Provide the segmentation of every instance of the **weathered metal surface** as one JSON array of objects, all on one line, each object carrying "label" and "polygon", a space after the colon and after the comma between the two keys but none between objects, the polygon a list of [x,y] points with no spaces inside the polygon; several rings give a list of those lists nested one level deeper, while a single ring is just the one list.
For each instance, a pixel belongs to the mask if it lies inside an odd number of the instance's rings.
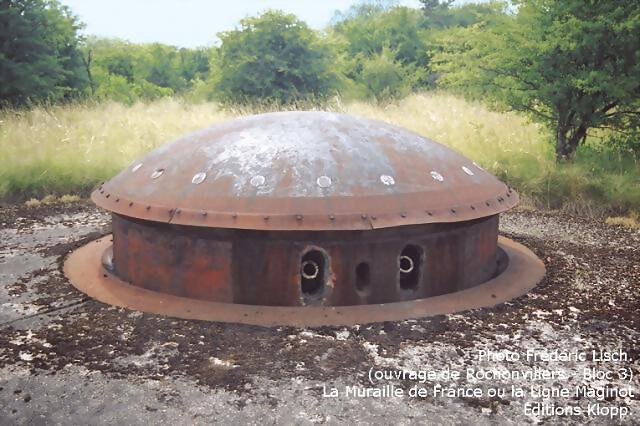
[{"label": "weathered metal surface", "polygon": [[[288,306],[315,305],[336,306],[385,303],[436,296],[472,287],[488,280],[496,274],[498,266],[496,256],[498,221],[497,215],[464,222],[416,225],[367,231],[267,231],[220,229],[157,223],[113,215],[113,263],[115,275],[134,285],[159,292],[196,299],[250,305]],[[303,279],[309,278],[306,291]]]},{"label": "weathered metal surface", "polygon": [[205,129],[156,149],[98,188],[91,196],[95,203],[113,212],[113,245],[100,259],[107,277],[118,278],[138,288],[199,303],[222,303],[226,306],[255,306],[257,311],[271,307],[331,307],[392,304],[412,300],[430,299],[468,290],[490,280],[504,268],[504,257],[498,247],[498,214],[519,202],[516,193],[476,164],[448,148],[409,131],[385,123],[327,112],[286,112],[246,117]]},{"label": "weathered metal surface", "polygon": [[445,314],[484,307],[490,307],[527,293],[543,278],[545,271],[543,263],[527,248],[503,237],[499,237],[499,253],[505,252],[508,261],[505,270],[494,278],[478,286],[445,295],[408,301],[371,305],[347,306],[316,306],[294,307],[259,306],[213,302],[180,297],[151,291],[130,285],[111,274],[100,266],[101,255],[110,246],[109,235],[98,240],[91,242],[72,253],[64,263],[64,272],[74,286],[84,293],[105,303],[136,310],[189,319],[229,322],[266,326],[280,326],[284,325],[304,327],[328,325],[341,326],[387,321],[395,321],[428,316]]},{"label": "weathered metal surface", "polygon": [[463,156],[440,144],[401,128],[373,120],[326,112],[281,112],[245,117],[205,129],[158,148],[131,165],[92,194],[94,202],[104,208],[122,215],[153,221],[205,227],[269,230],[355,230],[441,222],[457,222],[495,215],[517,205],[518,195],[497,179]]}]

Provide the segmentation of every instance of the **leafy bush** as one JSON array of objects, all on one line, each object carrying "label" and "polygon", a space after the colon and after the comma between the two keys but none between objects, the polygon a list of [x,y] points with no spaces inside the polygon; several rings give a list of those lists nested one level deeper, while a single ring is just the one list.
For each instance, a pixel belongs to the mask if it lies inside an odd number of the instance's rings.
[{"label": "leafy bush", "polygon": [[323,98],[333,94],[337,83],[337,77],[331,69],[333,60],[331,50],[305,23],[299,20],[293,15],[277,11],[269,11],[257,17],[247,18],[240,21],[240,28],[219,34],[222,44],[213,60],[212,84],[215,88],[214,92],[220,100],[232,103],[244,103],[254,101],[273,101],[286,103],[317,98]]},{"label": "leafy bush", "polygon": [[172,96],[174,93],[173,89],[169,87],[162,87],[149,82],[145,80],[142,80],[134,86],[134,92],[136,96],[140,99],[147,101],[158,99],[158,98]]},{"label": "leafy bush", "polygon": [[134,85],[128,81],[126,77],[119,74],[115,74],[104,72],[104,70],[99,69],[94,72],[94,77],[96,84],[95,96],[101,100],[111,100],[129,105],[133,104],[137,97],[134,91]]},{"label": "leafy bush", "polygon": [[427,32],[422,26],[424,18],[420,10],[403,7],[392,7],[381,4],[364,3],[353,6],[344,14],[337,13],[329,34],[335,49],[341,56],[340,67],[347,78],[367,88],[364,93],[366,97],[387,98],[407,94],[410,89],[424,88],[428,85],[430,76],[427,40]]},{"label": "leafy bush", "polygon": [[372,98],[378,101],[382,101],[408,94],[409,90],[405,82],[405,71],[401,64],[394,60],[393,53],[388,49],[384,49],[381,53],[369,58],[365,59],[362,64],[362,70],[358,78],[358,82],[366,87],[368,97]]},{"label": "leafy bush", "polygon": [[209,69],[208,61],[209,49],[180,49],[158,43],[146,44],[135,44],[120,40],[90,37],[83,49],[86,57],[90,59],[88,66],[91,73],[94,95],[102,100],[112,100],[130,105],[138,100],[152,100],[178,93],[186,93],[192,86],[201,83],[201,79],[206,77]]}]

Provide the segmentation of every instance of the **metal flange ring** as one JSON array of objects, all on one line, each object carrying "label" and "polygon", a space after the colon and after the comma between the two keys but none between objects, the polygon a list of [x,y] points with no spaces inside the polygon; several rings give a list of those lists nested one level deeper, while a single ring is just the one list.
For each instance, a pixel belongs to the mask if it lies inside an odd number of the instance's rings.
[{"label": "metal flange ring", "polygon": [[272,327],[281,326],[312,327],[329,326],[349,326],[388,321],[402,321],[407,319],[433,316],[493,306],[524,294],[533,288],[544,277],[545,271],[544,265],[533,252],[522,245],[503,237],[499,237],[498,244],[508,260],[504,271],[490,280],[476,286],[444,295],[398,302],[368,305],[342,306],[261,306],[200,300],[151,291],[122,280],[101,266],[101,256],[111,245],[110,234],[90,242],[71,253],[64,262],[64,273],[74,287],[101,302],[115,306],[179,318],[255,325]]},{"label": "metal flange ring", "polygon": [[[301,263],[301,274],[303,278],[310,280],[317,278],[317,277],[319,273],[319,267],[317,263],[311,260],[307,260]],[[312,274],[308,274],[305,270],[305,268],[309,265],[314,268],[314,272]]]},{"label": "metal flange ring", "polygon": [[[410,257],[405,255],[401,255],[399,259],[399,264],[400,272],[403,273],[409,273],[413,271],[414,267],[414,262]],[[409,266],[407,268],[403,268],[402,265],[403,260],[408,262]]]}]

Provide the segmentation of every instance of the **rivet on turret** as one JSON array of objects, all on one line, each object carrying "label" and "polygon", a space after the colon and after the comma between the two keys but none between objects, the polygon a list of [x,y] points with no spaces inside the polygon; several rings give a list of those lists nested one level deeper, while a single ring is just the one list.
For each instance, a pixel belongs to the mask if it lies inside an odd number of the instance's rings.
[{"label": "rivet on turret", "polygon": [[318,177],[316,181],[317,185],[321,188],[327,188],[331,186],[332,182],[331,178],[327,176],[323,175],[323,176]]},{"label": "rivet on turret", "polygon": [[299,214],[297,215],[296,216],[296,220],[301,221],[303,220],[303,216]]},{"label": "rivet on turret", "polygon": [[151,179],[156,179],[158,178],[164,173],[164,169],[160,168],[161,169],[157,169],[150,175]]},{"label": "rivet on turret", "polygon": [[380,178],[381,182],[385,185],[389,186],[393,186],[395,183],[395,181],[393,177],[388,175],[381,175]]},{"label": "rivet on turret", "polygon": [[192,183],[195,184],[199,184],[203,182],[206,178],[206,174],[205,172],[202,172],[195,174],[192,179]]},{"label": "rivet on turret", "polygon": [[444,181],[444,177],[439,173],[435,171],[431,171],[430,174],[433,179],[437,181],[442,182]]},{"label": "rivet on turret", "polygon": [[366,220],[368,216],[366,216],[368,215],[363,213],[361,216],[362,219],[365,220]]},{"label": "rivet on turret", "polygon": [[407,217],[407,213],[406,212],[402,212],[401,214],[400,212],[401,217],[405,218]]}]

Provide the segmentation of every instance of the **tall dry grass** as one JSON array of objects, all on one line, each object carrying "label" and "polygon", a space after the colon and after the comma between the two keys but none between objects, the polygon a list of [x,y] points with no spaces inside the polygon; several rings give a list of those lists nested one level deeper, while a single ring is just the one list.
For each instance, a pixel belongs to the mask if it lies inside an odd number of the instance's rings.
[{"label": "tall dry grass", "polygon": [[6,110],[0,113],[0,198],[18,199],[42,196],[51,193],[85,193],[98,182],[108,179],[136,158],[155,147],[193,130],[228,119],[230,115],[222,111],[214,104],[188,104],[175,99],[166,98],[157,102],[147,104],[139,103],[129,107],[118,103],[108,103],[89,105],[58,106],[21,111]]},{"label": "tall dry grass", "polygon": [[479,163],[489,170],[525,192],[532,192],[539,184],[535,178],[549,173],[555,167],[553,146],[545,140],[547,136],[542,126],[516,114],[492,112],[479,104],[469,102],[451,95],[443,94],[422,94],[410,96],[399,103],[381,107],[365,103],[356,103],[349,105],[348,110],[353,113],[389,122],[412,130],[453,148]]},{"label": "tall dry grass", "polygon": [[[413,130],[462,152],[516,188],[535,205],[554,208],[559,207],[583,211],[640,210],[640,172],[636,158],[620,152],[614,153],[597,139],[591,139],[581,150],[572,164],[556,165],[550,135],[543,127],[517,114],[492,112],[483,106],[443,93],[414,94],[399,102],[386,105],[358,102],[343,104],[336,100],[326,108],[387,121]],[[142,154],[185,133],[243,114],[271,110],[272,105],[223,110],[213,103],[194,104],[175,99],[164,99],[150,104],[139,103],[129,107],[117,103],[59,106],[22,111],[0,111],[0,199],[25,199],[52,194],[76,193],[86,194],[91,187],[113,175]]]},{"label": "tall dry grass", "polygon": [[545,208],[561,208],[573,213],[596,215],[608,213],[612,211],[624,212],[640,210],[640,163],[633,152],[610,147],[606,142],[608,134],[596,131],[578,151],[573,162],[566,164],[556,164],[552,137],[545,127],[515,113],[492,112],[480,103],[469,102],[457,97],[442,93],[427,93],[409,96],[400,102],[382,106],[366,103],[352,103],[346,107],[349,112],[382,120],[403,126],[447,145],[463,153],[503,180],[519,190],[529,204]]}]

